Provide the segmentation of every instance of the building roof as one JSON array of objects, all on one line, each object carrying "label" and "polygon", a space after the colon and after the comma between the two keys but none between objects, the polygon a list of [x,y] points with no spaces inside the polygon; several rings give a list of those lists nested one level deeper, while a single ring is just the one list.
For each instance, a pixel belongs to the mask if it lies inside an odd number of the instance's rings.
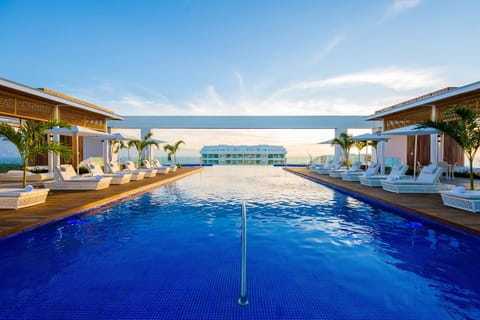
[{"label": "building roof", "polygon": [[38,89],[27,86],[2,78],[0,78],[0,87],[3,87],[30,95],[40,99],[47,100],[54,104],[63,106],[70,106],[76,108],[103,115],[106,119],[115,120],[124,120],[121,116],[117,115],[112,111],[108,109],[87,102],[82,100],[71,97],[49,89],[41,88],[43,89]]},{"label": "building roof", "polygon": [[364,119],[369,120],[377,120],[381,119],[386,116],[389,115],[416,107],[433,105],[439,101],[460,95],[473,92],[474,91],[480,91],[480,81],[460,87],[448,87],[423,95],[376,111],[374,114],[369,116]]}]

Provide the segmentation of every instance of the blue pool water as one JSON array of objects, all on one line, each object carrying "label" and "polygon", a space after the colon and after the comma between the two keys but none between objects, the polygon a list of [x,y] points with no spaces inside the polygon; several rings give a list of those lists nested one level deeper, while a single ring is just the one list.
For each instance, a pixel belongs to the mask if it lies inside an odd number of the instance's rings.
[{"label": "blue pool water", "polygon": [[[202,172],[114,206],[41,227],[0,242],[0,319],[480,319],[480,238],[472,236],[420,220],[400,216],[273,167],[210,167]],[[247,293],[250,303],[247,307],[236,304],[240,293],[240,227],[241,203],[245,200],[248,204],[248,254]]]}]

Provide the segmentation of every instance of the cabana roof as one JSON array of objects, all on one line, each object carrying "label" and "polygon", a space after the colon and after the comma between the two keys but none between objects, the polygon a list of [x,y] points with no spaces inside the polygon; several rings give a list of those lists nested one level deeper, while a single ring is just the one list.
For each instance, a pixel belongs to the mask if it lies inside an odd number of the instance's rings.
[{"label": "cabana roof", "polygon": [[460,87],[448,87],[423,95],[376,111],[373,115],[366,117],[366,120],[380,120],[391,117],[392,115],[402,113],[408,110],[417,109],[423,107],[430,107],[433,105],[443,105],[441,104],[456,102],[453,100],[463,100],[467,101],[471,96],[480,94],[480,81]]},{"label": "cabana roof", "polygon": [[[45,88],[37,89],[2,78],[0,78],[0,93],[3,91],[12,94],[12,98],[16,95],[20,95],[31,100],[32,103],[36,102],[43,103],[48,106],[57,106],[60,108],[67,108],[72,109],[73,112],[84,112],[93,114],[106,120],[122,120],[124,119],[110,110],[85,101],[71,97],[67,95]],[[8,109],[9,104],[8,97],[3,98],[0,94],[0,113],[10,116],[22,116],[16,114]],[[4,105],[7,110],[4,110]]]}]

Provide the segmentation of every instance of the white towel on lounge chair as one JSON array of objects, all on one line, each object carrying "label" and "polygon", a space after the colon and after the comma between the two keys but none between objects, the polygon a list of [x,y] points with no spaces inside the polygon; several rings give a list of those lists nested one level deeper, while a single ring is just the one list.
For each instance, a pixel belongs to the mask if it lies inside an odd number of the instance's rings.
[{"label": "white towel on lounge chair", "polygon": [[465,187],[463,186],[458,186],[454,187],[451,191],[453,193],[465,193],[466,191]]}]

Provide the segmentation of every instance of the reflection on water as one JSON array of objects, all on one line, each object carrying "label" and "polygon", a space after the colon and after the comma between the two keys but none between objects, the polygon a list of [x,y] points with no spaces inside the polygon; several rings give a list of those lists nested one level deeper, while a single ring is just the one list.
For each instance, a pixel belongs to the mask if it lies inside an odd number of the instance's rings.
[{"label": "reflection on water", "polygon": [[[0,242],[0,273],[16,275],[0,282],[0,318],[7,316],[49,318],[42,308],[56,310],[54,318],[65,319],[65,309],[76,308],[90,315],[83,307],[85,303],[107,302],[103,307],[107,319],[118,316],[119,305],[132,307],[121,309],[120,318],[136,318],[129,310],[145,310],[144,318],[152,318],[159,309],[164,318],[317,318],[321,312],[323,318],[372,318],[383,319],[385,314],[394,314],[402,318],[476,318],[480,309],[480,283],[478,279],[480,244],[479,239],[425,222],[401,217],[273,167],[212,167],[202,172],[92,215],[74,218],[4,241]],[[247,200],[248,232],[248,269],[251,306],[238,311],[232,303],[237,297],[241,203]],[[197,302],[198,298],[212,296],[207,307]]]}]

